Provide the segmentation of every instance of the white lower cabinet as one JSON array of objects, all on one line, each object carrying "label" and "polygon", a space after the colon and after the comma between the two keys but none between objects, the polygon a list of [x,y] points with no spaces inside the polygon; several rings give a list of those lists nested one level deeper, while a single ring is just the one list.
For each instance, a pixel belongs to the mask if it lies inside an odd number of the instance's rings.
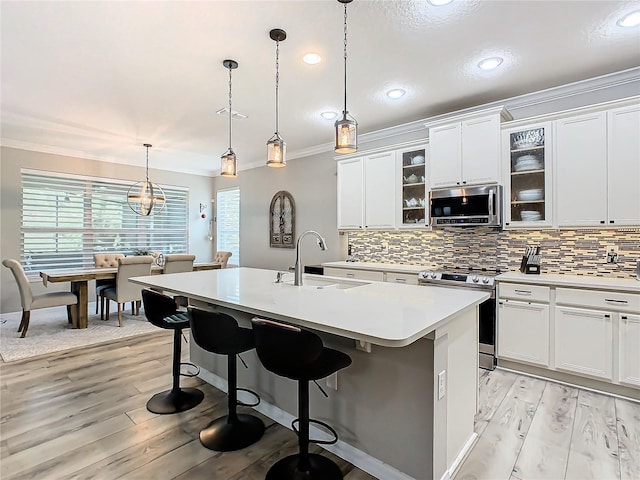
[{"label": "white lower cabinet", "polygon": [[499,317],[497,345],[498,356],[502,358],[525,362],[547,367],[549,366],[549,306],[545,304],[504,299],[499,301],[498,313]]},{"label": "white lower cabinet", "polygon": [[610,381],[613,380],[613,327],[612,314],[608,312],[561,306],[555,306],[555,365],[557,369]]},{"label": "white lower cabinet", "polygon": [[404,284],[409,285],[418,285],[418,274],[397,273],[391,272],[385,272],[385,282]]},{"label": "white lower cabinet", "polygon": [[619,382],[625,384],[640,387],[640,315],[633,314],[621,313],[620,316],[619,339]]},{"label": "white lower cabinet", "polygon": [[329,267],[324,267],[324,275],[340,277],[361,280],[384,281],[384,272],[380,271],[352,269]]}]

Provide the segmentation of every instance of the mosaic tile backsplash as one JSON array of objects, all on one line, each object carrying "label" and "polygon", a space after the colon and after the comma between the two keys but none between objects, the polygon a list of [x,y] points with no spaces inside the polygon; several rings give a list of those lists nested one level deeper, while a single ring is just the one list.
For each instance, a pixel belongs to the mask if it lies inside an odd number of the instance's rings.
[{"label": "mosaic tile backsplash", "polygon": [[[518,271],[526,245],[540,246],[542,257],[542,273],[558,273],[626,278],[636,278],[636,261],[640,259],[640,229],[598,230],[500,230],[480,227],[476,228],[447,228],[428,231],[384,231],[348,232],[348,241],[353,247],[353,253],[358,261],[423,265],[434,269],[452,266],[468,266],[478,268],[498,268],[505,271]],[[606,263],[606,251],[608,246],[618,246],[618,263]],[[383,245],[388,242],[388,252],[384,252]]]}]

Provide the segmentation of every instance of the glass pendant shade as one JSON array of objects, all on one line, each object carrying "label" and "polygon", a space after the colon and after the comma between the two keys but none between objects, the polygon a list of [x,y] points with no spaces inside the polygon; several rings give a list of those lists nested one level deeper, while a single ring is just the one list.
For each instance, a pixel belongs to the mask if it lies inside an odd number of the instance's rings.
[{"label": "glass pendant shade", "polygon": [[144,144],[147,150],[146,163],[146,180],[141,182],[136,183],[130,187],[127,193],[127,202],[130,208],[137,214],[143,216],[149,216],[160,213],[164,209],[166,202],[166,197],[164,192],[160,186],[149,181],[148,170],[148,150],[152,145],[148,144]]},{"label": "glass pendant shade", "polygon": [[237,166],[236,155],[230,147],[221,157],[221,175],[225,177],[230,177],[232,178],[237,177]]},{"label": "glass pendant shade", "polygon": [[277,168],[286,166],[286,144],[278,134],[275,134],[267,143],[267,157],[267,166]]},{"label": "glass pendant shade", "polygon": [[357,122],[352,117],[348,118],[348,112],[344,112],[342,119],[335,121],[335,152],[344,154],[357,152]]}]

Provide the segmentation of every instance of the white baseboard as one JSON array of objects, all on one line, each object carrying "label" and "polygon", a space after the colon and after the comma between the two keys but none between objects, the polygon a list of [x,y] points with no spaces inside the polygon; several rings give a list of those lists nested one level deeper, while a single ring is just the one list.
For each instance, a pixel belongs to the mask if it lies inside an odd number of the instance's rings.
[{"label": "white baseboard", "polygon": [[452,463],[449,469],[445,472],[441,478],[441,480],[449,480],[456,474],[458,469],[466,458],[477,441],[479,437],[474,431],[469,437],[466,442],[462,449]]},{"label": "white baseboard", "polygon": [[[386,480],[416,480],[410,476],[339,439],[335,445],[323,445],[323,448],[342,458],[358,468],[379,479]],[[262,401],[254,409],[283,426],[289,429],[292,422],[296,417],[274,405]],[[204,381],[226,393],[228,389],[228,382],[221,377],[201,367],[199,377]],[[317,438],[326,438],[326,433],[311,424],[310,429],[311,436]],[[449,475],[447,470],[441,480],[449,480]],[[471,445],[476,441],[474,439]],[[469,443],[465,447],[465,451]]]}]

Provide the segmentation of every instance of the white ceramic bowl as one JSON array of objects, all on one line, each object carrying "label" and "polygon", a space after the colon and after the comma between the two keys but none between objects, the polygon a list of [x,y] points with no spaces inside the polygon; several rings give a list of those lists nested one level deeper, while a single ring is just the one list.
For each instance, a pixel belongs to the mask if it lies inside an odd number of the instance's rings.
[{"label": "white ceramic bowl", "polygon": [[526,190],[522,190],[518,192],[518,199],[521,201],[535,201],[543,199],[543,189],[528,189]]}]

